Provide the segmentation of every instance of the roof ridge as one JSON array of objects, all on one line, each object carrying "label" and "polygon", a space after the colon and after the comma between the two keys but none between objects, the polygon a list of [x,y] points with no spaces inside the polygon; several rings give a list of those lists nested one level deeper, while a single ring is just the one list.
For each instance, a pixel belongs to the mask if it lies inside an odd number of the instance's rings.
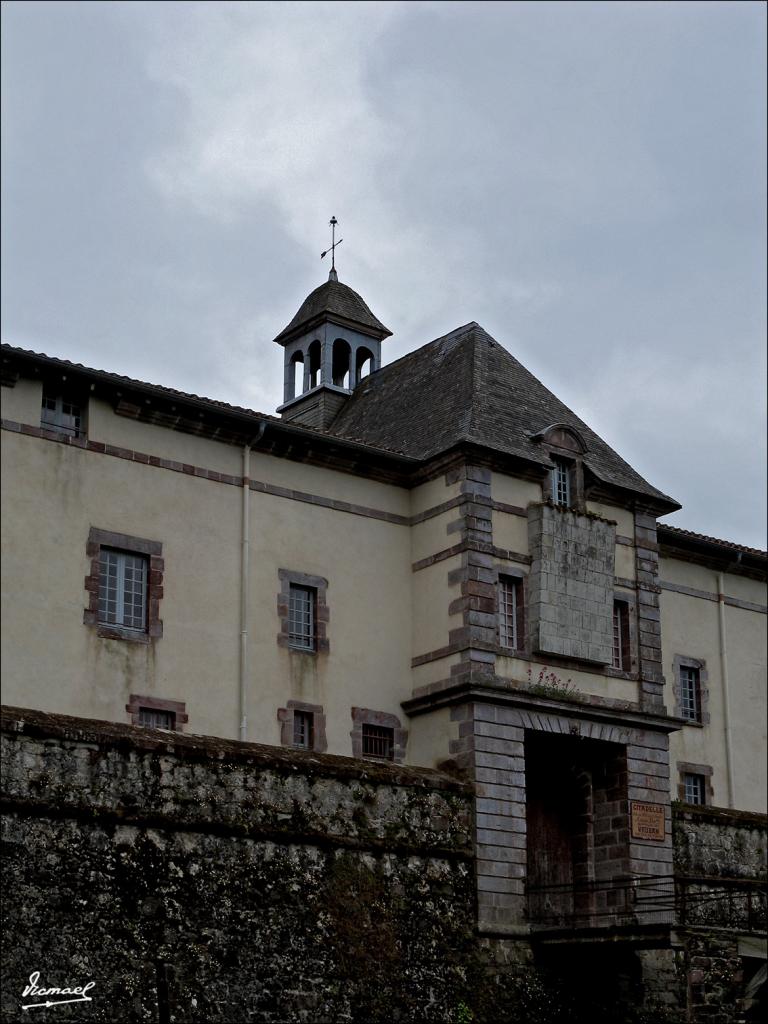
[{"label": "roof ridge", "polygon": [[472,363],[471,368],[471,381],[472,379],[469,407],[469,421],[467,430],[469,437],[474,437],[476,422],[477,405],[482,396],[482,389],[480,385],[478,362],[478,347],[479,339],[476,331],[473,330],[471,336],[471,359]]}]

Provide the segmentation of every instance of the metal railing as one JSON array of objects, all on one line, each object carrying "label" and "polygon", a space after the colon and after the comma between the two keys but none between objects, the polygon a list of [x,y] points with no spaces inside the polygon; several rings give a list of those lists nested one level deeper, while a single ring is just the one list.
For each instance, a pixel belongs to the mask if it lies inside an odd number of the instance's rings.
[{"label": "metal railing", "polygon": [[754,881],[728,878],[700,878],[666,875],[662,876],[628,876],[563,884],[526,886],[528,917],[532,924],[554,927],[606,927],[635,924],[652,924],[696,927],[703,926],[758,933],[766,931],[766,889]]}]

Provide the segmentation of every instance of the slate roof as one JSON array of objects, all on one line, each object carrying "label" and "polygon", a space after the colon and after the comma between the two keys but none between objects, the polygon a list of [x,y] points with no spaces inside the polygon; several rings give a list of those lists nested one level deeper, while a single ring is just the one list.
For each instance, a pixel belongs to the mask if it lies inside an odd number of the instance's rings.
[{"label": "slate roof", "polygon": [[[252,436],[259,422],[264,421],[276,428],[332,442],[349,443],[359,448],[361,443],[338,437],[326,431],[300,424],[287,421],[277,416],[177,389],[86,366],[77,362],[2,343],[1,347],[3,364],[17,362],[25,363],[31,366],[47,368],[62,368],[86,379],[99,382],[111,389],[134,389],[147,395],[173,400],[197,410],[202,409],[226,417],[235,417],[246,422],[247,436]],[[371,455],[393,457],[398,460],[403,461],[402,453],[365,445],[371,451]]]},{"label": "slate roof", "polygon": [[687,540],[701,542],[735,552],[739,552],[763,558],[768,557],[768,552],[734,542],[712,537],[661,522],[658,525],[658,533],[660,541],[666,540],[672,542],[678,539],[683,542]]},{"label": "slate roof", "polygon": [[671,511],[681,506],[646,481],[476,322],[472,322],[391,363],[363,380],[328,429],[330,433],[426,460],[465,441],[545,466],[551,466],[546,447],[532,439],[536,433],[556,422],[574,426],[586,444],[585,464],[602,481],[653,499]]},{"label": "slate roof", "polygon": [[377,319],[360,295],[349,287],[336,280],[330,279],[309,294],[291,321],[277,336],[273,341],[283,344],[304,329],[309,328],[326,317],[337,317],[345,321],[350,321],[364,328],[366,332],[380,338],[388,336],[393,333]]}]

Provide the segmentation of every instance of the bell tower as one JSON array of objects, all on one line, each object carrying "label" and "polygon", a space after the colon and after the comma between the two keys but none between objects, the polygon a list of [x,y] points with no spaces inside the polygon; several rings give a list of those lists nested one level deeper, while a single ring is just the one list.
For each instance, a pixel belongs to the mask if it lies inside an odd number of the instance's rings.
[{"label": "bell tower", "polygon": [[380,352],[382,340],[392,333],[376,318],[359,294],[339,281],[333,265],[328,280],[309,294],[287,327],[273,340],[284,348],[284,403],[277,410],[284,419],[325,430],[361,379],[381,366]]}]

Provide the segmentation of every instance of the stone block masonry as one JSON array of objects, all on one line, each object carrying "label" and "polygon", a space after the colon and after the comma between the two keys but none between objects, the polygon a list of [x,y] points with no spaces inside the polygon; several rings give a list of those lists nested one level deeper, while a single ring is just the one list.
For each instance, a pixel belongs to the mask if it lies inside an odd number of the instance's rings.
[{"label": "stone block masonry", "polygon": [[[436,772],[203,737],[186,736],[18,709],[4,709],[2,729],[5,872],[2,1021],[21,1020],[22,993],[33,971],[40,971],[39,986],[75,986],[94,981],[86,1019],[95,1021],[252,1021],[256,1022],[450,1020],[466,993],[466,965],[472,960],[474,911],[470,790],[464,784]],[[85,1019],[81,1006],[56,1006],[56,1020]]]},{"label": "stone block masonry", "polygon": [[546,504],[529,506],[529,541],[532,560],[529,585],[530,605],[529,615],[532,649],[539,653],[579,659],[600,664],[610,664],[612,655],[612,623],[614,592],[615,524],[592,516]]}]

